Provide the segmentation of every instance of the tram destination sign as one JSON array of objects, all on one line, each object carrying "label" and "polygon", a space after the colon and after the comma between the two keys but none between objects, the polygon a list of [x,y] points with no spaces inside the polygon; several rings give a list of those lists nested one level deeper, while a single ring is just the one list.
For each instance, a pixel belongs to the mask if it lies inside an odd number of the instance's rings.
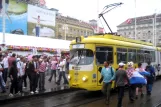
[{"label": "tram destination sign", "polygon": [[83,44],[75,44],[77,45],[73,45],[73,49],[80,49],[85,47],[85,45]]}]

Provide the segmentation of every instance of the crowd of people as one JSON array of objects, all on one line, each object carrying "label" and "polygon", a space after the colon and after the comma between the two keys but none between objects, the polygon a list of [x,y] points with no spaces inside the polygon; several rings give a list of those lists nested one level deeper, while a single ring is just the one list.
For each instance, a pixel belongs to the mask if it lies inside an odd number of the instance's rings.
[{"label": "crowd of people", "polygon": [[[56,56],[50,56],[43,55],[39,56],[35,55],[22,56],[5,52],[5,53],[0,55],[0,87],[2,91],[2,93],[6,93],[6,89],[9,88],[10,88],[10,92],[9,96],[12,97],[16,94],[20,94],[23,93],[23,89],[27,89],[27,85],[29,85],[31,95],[32,94],[37,93],[41,91],[45,91],[45,75],[48,70],[52,71],[51,72],[51,75],[49,79],[48,77],[48,81],[51,82],[54,74],[54,79],[56,84],[59,85],[63,76],[64,84],[68,84],[68,81],[66,77],[66,73],[68,72],[69,68],[69,56],[63,56],[58,60]],[[27,83],[27,78],[30,81],[28,82]],[[58,76],[58,80],[56,79]],[[11,85],[8,84],[11,83]]]},{"label": "crowd of people", "polygon": [[110,92],[111,86],[113,81],[115,81],[118,91],[118,102],[117,107],[122,107],[122,101],[123,99],[125,86],[128,86],[129,88],[129,99],[132,103],[133,102],[137,99],[138,99],[139,92],[141,92],[141,97],[145,96],[144,95],[144,88],[146,88],[146,94],[150,96],[151,95],[153,83],[155,79],[155,72],[154,68],[149,61],[148,64],[145,68],[143,68],[142,63],[138,63],[138,68],[135,69],[134,64],[133,62],[128,62],[127,65],[128,67],[125,71],[125,64],[121,62],[120,64],[119,62],[119,68],[114,73],[114,69],[111,67],[109,62],[107,61],[105,61],[104,64],[104,68],[102,68],[101,73],[103,80],[102,78],[103,84],[102,91],[106,96],[106,104],[109,104],[110,100]]}]

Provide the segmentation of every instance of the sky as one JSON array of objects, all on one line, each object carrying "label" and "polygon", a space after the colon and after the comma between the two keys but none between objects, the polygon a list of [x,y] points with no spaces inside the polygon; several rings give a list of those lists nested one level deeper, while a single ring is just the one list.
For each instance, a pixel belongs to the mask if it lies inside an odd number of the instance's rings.
[{"label": "sky", "polygon": [[[107,5],[120,2],[125,3],[105,15],[105,17],[106,19],[113,31],[117,31],[117,25],[130,18],[135,17],[135,12],[136,14],[136,16],[143,16],[153,14],[156,12],[157,13],[161,13],[161,0],[136,0],[136,10],[135,7],[135,0],[46,0],[46,3],[49,8],[55,8],[59,10],[59,13],[62,13],[62,15],[71,17],[88,22],[89,20],[94,19],[99,20],[99,24],[101,27],[105,27],[105,31],[108,32],[110,32],[109,31],[105,24],[103,20],[98,19],[98,13],[100,13],[106,5]],[[103,24],[100,23],[102,22]]]}]

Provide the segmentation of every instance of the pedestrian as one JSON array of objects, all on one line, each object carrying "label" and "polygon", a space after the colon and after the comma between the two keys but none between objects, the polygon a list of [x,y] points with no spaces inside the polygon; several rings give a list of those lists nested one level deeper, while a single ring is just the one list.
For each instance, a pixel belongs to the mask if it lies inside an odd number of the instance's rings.
[{"label": "pedestrian", "polygon": [[58,62],[57,62],[55,57],[53,57],[51,63],[51,75],[48,81],[51,82],[53,76],[54,74],[55,83],[56,81],[56,74],[57,66]]},{"label": "pedestrian", "polygon": [[68,84],[68,81],[66,77],[66,72],[65,74],[66,68],[65,70],[66,66],[65,68],[66,61],[63,56],[60,60],[60,62],[58,66],[60,67],[60,72],[59,70],[60,75],[59,73],[59,78],[57,82],[55,83],[58,85],[60,85],[60,82],[63,76],[64,81],[64,84]]},{"label": "pedestrian", "polygon": [[28,75],[26,71],[27,59],[28,58],[24,58],[24,79],[23,77],[24,87],[22,88],[26,89],[27,87],[27,79]]},{"label": "pedestrian", "polygon": [[[137,87],[136,87],[136,99],[138,99],[139,92],[141,93],[141,97],[143,97],[145,95],[143,94],[143,90],[144,90],[143,84],[139,84],[139,85],[137,85]],[[138,63],[138,68],[134,69],[139,72],[142,72],[145,71],[144,68],[142,67],[142,63]],[[143,75],[143,76],[145,76]],[[145,78],[145,77],[144,77]]]},{"label": "pedestrian", "polygon": [[8,54],[6,52],[2,62],[3,64],[4,69],[3,74],[3,78],[6,85],[8,73],[8,66],[9,68],[8,61]]},{"label": "pedestrian", "polygon": [[102,68],[101,73],[103,80],[102,92],[103,92],[106,97],[106,98],[105,102],[108,106],[110,102],[110,93],[112,81],[115,79],[115,73],[113,68],[111,67],[109,62],[107,61],[104,62],[104,67]]},{"label": "pedestrian", "polygon": [[24,65],[23,61],[24,61],[23,57],[19,58],[17,58],[17,62],[18,76],[18,90],[20,95],[23,91],[22,90],[23,85],[24,75],[25,74],[24,71]]},{"label": "pedestrian", "polygon": [[9,71],[9,76],[11,80],[10,94],[8,95],[11,97],[13,97],[14,92],[16,95],[18,92],[18,71],[16,61],[14,61],[13,60],[12,65]]},{"label": "pedestrian", "polygon": [[128,81],[129,84],[129,80],[126,72],[124,69],[124,66],[125,64],[121,62],[120,64],[119,62],[119,68],[116,72],[116,77],[115,81],[118,89],[118,102],[117,107],[122,107],[122,101],[124,94],[124,90],[126,83],[125,85],[125,81]]},{"label": "pedestrian", "polygon": [[47,64],[47,58],[42,59],[39,60],[40,62],[39,66],[40,64],[39,69],[40,78],[39,85],[39,91],[44,91],[45,89],[44,84],[45,86],[45,75]]},{"label": "pedestrian", "polygon": [[66,73],[69,74],[69,67],[70,57],[68,55],[66,58]]},{"label": "pedestrian", "polygon": [[[2,93],[5,93],[6,92],[5,83],[2,75],[4,71],[3,65],[0,63],[0,86],[2,90],[1,94]],[[4,60],[1,58],[3,58],[1,54],[0,57],[0,61]]]},{"label": "pedestrian", "polygon": [[[129,78],[130,82],[130,85],[141,88],[143,86],[147,84],[147,82],[143,75],[148,75],[145,73],[148,73],[143,71],[141,72],[136,70],[135,69],[133,73],[132,71],[132,75],[130,79]],[[136,93],[136,95],[137,95],[137,94]]]},{"label": "pedestrian", "polygon": [[157,67],[158,74],[158,76],[161,68],[160,64],[159,63]]},{"label": "pedestrian", "polygon": [[[136,89],[136,85],[134,84],[130,84],[129,82],[129,100],[132,102],[134,102]],[[126,71],[128,78],[129,79],[131,79],[134,71],[136,70],[133,68],[133,62],[129,62],[127,63],[128,67]]]},{"label": "pedestrian", "polygon": [[38,67],[39,69],[38,57],[36,55],[34,58],[34,67],[36,75],[35,78],[35,82],[34,86],[35,84],[34,88],[35,86],[35,91],[33,92],[38,93],[39,92],[38,88],[39,78],[40,77]]},{"label": "pedestrian", "polygon": [[14,52],[11,57],[8,58],[9,70],[10,68],[11,67],[13,63],[11,62],[16,61],[16,54]]},{"label": "pedestrian", "polygon": [[147,86],[146,84],[147,95],[151,95],[152,87],[153,87],[153,83],[155,79],[155,75],[156,77],[154,67],[152,67],[151,62],[148,62],[148,66],[146,67],[146,71],[150,73],[150,76],[147,77]]},{"label": "pedestrian", "polygon": [[29,71],[30,85],[30,93],[33,94],[34,94],[35,91],[36,93],[36,89],[37,83],[36,85],[37,80],[36,82],[37,77],[36,76],[38,71],[37,67],[38,69],[37,61],[37,57],[35,56],[33,56],[31,61],[29,61],[27,67],[28,69],[27,70]]},{"label": "pedestrian", "polygon": [[[32,62],[34,61],[28,61],[26,62],[25,71],[26,74],[24,78],[25,79],[24,84],[27,78],[28,75],[30,86],[30,93],[32,91],[32,87],[31,80],[32,82],[31,77],[32,73],[34,68],[33,69],[33,65]],[[27,86],[27,81],[26,83],[26,88]]]}]

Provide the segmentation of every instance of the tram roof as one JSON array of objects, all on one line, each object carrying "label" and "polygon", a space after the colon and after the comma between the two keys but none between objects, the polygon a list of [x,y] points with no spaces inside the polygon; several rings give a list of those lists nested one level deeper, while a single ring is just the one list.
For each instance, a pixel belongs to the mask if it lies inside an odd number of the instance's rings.
[{"label": "tram roof", "polygon": [[[101,44],[116,45],[125,46],[132,47],[141,48],[156,49],[155,46],[154,48],[152,43],[149,43],[137,40],[129,39],[122,37],[111,35],[108,34],[106,35],[90,36],[86,38],[82,37],[81,38],[81,42],[79,43],[96,43]],[[74,40],[70,43],[72,44],[76,44],[76,40]]]}]

